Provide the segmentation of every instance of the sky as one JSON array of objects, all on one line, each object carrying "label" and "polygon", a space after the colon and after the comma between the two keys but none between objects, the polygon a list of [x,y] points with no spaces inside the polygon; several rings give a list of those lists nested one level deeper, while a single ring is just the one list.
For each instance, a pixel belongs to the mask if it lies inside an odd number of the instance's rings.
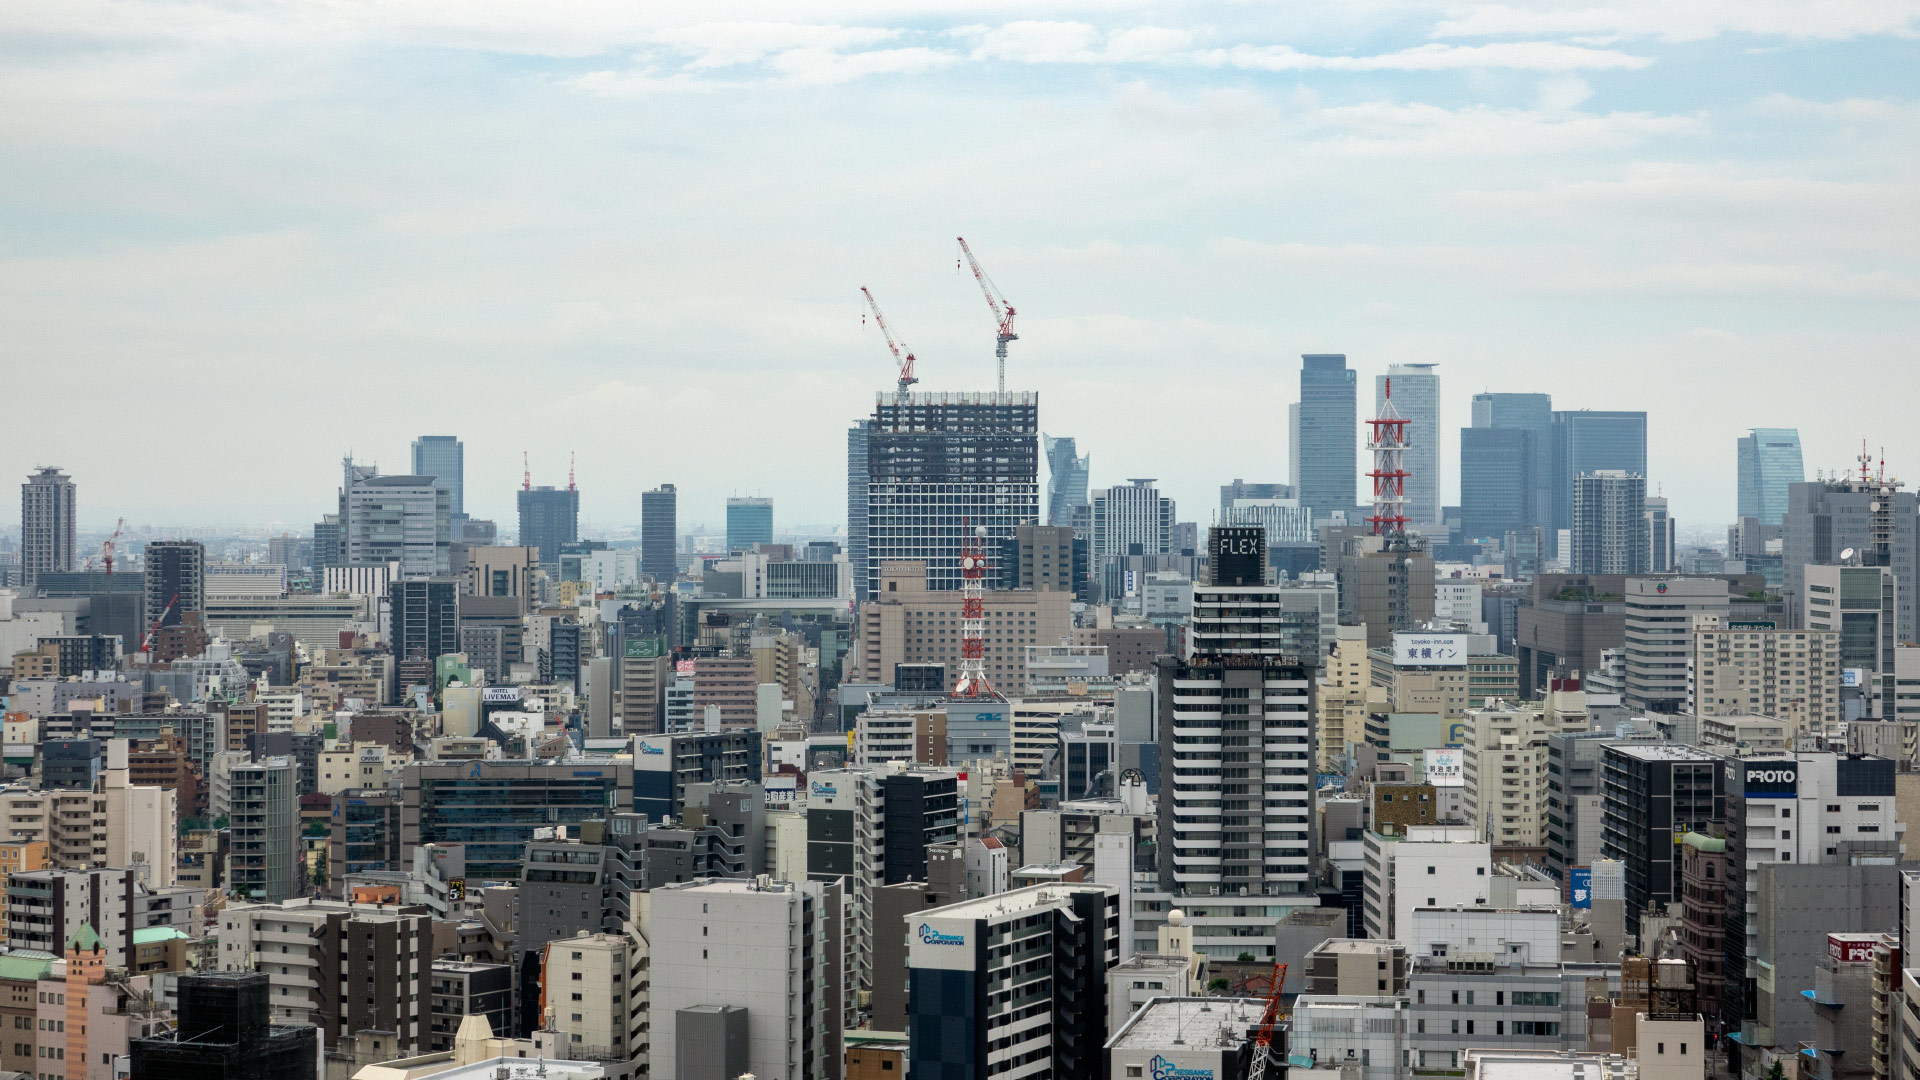
[{"label": "sky", "polygon": [[571,453],[589,529],[636,524],[643,490],[677,483],[683,524],[719,527],[726,495],[772,495],[780,529],[844,521],[844,431],[895,375],[857,290],[867,285],[917,357],[922,390],[991,389],[994,323],[955,255],[963,234],[1018,312],[1007,382],[1039,393],[1044,431],[1077,437],[1097,487],[1152,476],[1202,522],[1225,480],[1282,480],[1301,352],[1345,351],[1371,410],[1373,377],[1395,362],[1437,362],[1443,385],[1443,497],[1456,501],[1458,432],[1479,390],[1549,392],[1558,408],[1645,409],[1650,415],[1650,478],[1683,526],[1716,527],[1734,515],[1735,439],[1751,426],[1799,427],[1809,470],[1847,467],[1865,438],[1895,474],[1920,475],[1912,415],[1920,325],[1920,0],[1241,3],[890,2],[641,4],[588,0],[331,0],[311,4],[14,0],[0,19],[0,476],[58,464],[79,482],[81,527],[202,522],[306,526],[333,505],[343,453],[402,473],[414,434],[464,438],[468,512],[511,523],[524,452],[536,483],[564,484]]}]

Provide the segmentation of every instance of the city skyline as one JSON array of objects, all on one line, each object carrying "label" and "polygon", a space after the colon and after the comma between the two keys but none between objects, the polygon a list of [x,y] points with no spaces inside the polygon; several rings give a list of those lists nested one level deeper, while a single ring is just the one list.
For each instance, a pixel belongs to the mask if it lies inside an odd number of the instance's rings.
[{"label": "city skyline", "polygon": [[[586,7],[512,19],[484,7],[403,19],[382,8],[271,25],[237,12],[155,3],[134,19],[92,19],[87,3],[12,6],[0,22],[27,50],[7,128],[0,300],[17,427],[0,456],[9,477],[54,460],[82,482],[85,525],[240,515],[225,489],[249,492],[247,518],[307,522],[332,494],[332,462],[349,450],[398,472],[416,433],[461,436],[474,517],[509,518],[523,450],[541,483],[558,483],[576,450],[584,515],[600,523],[637,521],[640,493],[666,481],[681,487],[683,521],[720,523],[724,496],[745,488],[779,498],[788,521],[838,521],[845,431],[895,374],[856,290],[870,284],[919,353],[921,390],[991,389],[995,329],[952,239],[964,234],[1022,315],[1007,386],[1041,394],[1041,424],[1093,457],[1096,485],[1145,474],[1195,508],[1225,479],[1286,480],[1285,418],[1302,352],[1343,351],[1363,379],[1399,363],[1439,363],[1443,416],[1464,421],[1479,390],[1552,393],[1557,407],[1650,411],[1650,477],[1682,523],[1733,520],[1734,439],[1756,425],[1800,428],[1809,469],[1846,467],[1863,435],[1897,462],[1919,458],[1895,410],[1910,390],[1920,278],[1908,263],[1915,103],[1888,51],[1908,49],[1914,16],[1898,6],[1679,9],[1599,5],[1522,20],[1499,6],[1267,12],[1225,6],[1160,12],[1049,4],[1032,21],[914,6],[638,13]],[[94,408],[134,408],[220,424],[222,483],[186,485],[136,468],[144,426],[72,439],[65,381],[88,371]],[[1808,355],[1884,357],[1891,387],[1846,409],[1798,408]],[[783,449],[759,457],[706,439],[721,411]],[[1271,413],[1233,426],[1210,419],[1222,387]],[[259,409],[260,381],[298,378],[300,397]],[[1160,410],[1153,440],[1133,437],[1147,388]],[[126,55],[146,66],[139,80],[99,78]]]}]

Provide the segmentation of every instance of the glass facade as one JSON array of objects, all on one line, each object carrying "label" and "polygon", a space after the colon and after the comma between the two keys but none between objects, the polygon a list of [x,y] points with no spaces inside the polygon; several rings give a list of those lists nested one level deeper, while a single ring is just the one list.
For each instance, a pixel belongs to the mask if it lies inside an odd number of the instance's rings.
[{"label": "glass facade", "polygon": [[1552,458],[1555,481],[1552,529],[1569,529],[1574,526],[1573,498],[1576,482],[1585,474],[1615,470],[1646,477],[1646,412],[1582,411],[1554,411]]},{"label": "glass facade", "polygon": [[456,516],[464,513],[463,491],[464,447],[460,440],[453,436],[428,436],[416,438],[412,444],[412,470],[413,474],[433,477],[436,485],[448,490],[450,498],[450,512]]},{"label": "glass facade", "polygon": [[1349,510],[1357,506],[1358,425],[1355,372],[1347,368],[1345,354],[1303,354],[1298,419],[1292,439],[1297,443],[1297,499],[1312,510],[1316,521],[1337,510]]},{"label": "glass facade", "polygon": [[1460,467],[1461,497],[1460,510],[1462,539],[1468,541],[1503,537],[1509,531],[1517,531],[1535,522],[1535,432],[1520,428],[1470,427],[1461,430]]},{"label": "glass facade", "polygon": [[1788,507],[1789,485],[1804,482],[1804,467],[1798,429],[1756,428],[1738,440],[1738,516],[1756,518],[1764,525],[1780,525]]},{"label": "glass facade", "polygon": [[575,824],[626,809],[632,798],[630,781],[623,801],[616,769],[573,769],[564,764],[549,766],[475,764],[437,771],[459,771],[459,776],[422,776],[408,790],[406,847],[429,843],[465,844],[468,877],[473,880],[519,880],[525,849],[536,828]]}]

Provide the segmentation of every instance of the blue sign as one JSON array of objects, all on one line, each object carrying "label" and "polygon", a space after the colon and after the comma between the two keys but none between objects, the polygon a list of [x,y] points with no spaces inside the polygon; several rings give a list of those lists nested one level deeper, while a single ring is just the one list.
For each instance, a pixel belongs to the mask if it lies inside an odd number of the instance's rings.
[{"label": "blue sign", "polygon": [[815,781],[810,784],[810,793],[817,796],[831,797],[837,795],[837,785]]},{"label": "blue sign", "polygon": [[1162,1056],[1157,1055],[1149,1062],[1149,1071],[1153,1080],[1212,1080],[1215,1074],[1213,1069],[1180,1068]]},{"label": "blue sign", "polygon": [[1569,869],[1570,902],[1573,909],[1591,909],[1591,892],[1592,870],[1588,867],[1575,867]]},{"label": "blue sign", "polygon": [[918,928],[919,940],[924,944],[942,946],[963,946],[965,942],[964,935],[944,933],[933,929],[929,924],[923,923]]},{"label": "blue sign", "polygon": [[639,751],[643,755],[665,755],[665,748],[657,748],[643,742],[638,744]]}]

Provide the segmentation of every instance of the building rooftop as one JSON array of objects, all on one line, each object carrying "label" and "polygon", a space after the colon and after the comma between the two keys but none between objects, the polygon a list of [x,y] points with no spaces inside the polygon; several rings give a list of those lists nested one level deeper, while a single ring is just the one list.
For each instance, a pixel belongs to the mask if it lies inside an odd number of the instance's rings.
[{"label": "building rooftop", "polygon": [[1637,1064],[1622,1056],[1595,1053],[1515,1050],[1482,1050],[1469,1048],[1465,1054],[1466,1076],[1472,1080],[1625,1080],[1638,1074]]},{"label": "building rooftop", "polygon": [[1110,971],[1122,971],[1147,973],[1158,972],[1184,972],[1192,962],[1190,957],[1158,954],[1139,954],[1114,966]]},{"label": "building rooftop", "polygon": [[1070,882],[1066,883],[1046,883],[1015,889],[985,897],[967,900],[921,912],[921,916],[936,916],[944,918],[963,918],[986,919],[1022,911],[1029,911],[1050,903],[1057,898],[1075,893],[1090,891],[1109,892],[1109,887],[1093,883]]},{"label": "building rooftop", "polygon": [[1107,1043],[1107,1050],[1140,1049],[1161,1049],[1177,1045],[1186,1050],[1233,1049],[1245,1043],[1264,1017],[1266,1001],[1251,998],[1154,997],[1142,1006]]},{"label": "building rooftop", "polygon": [[1645,761],[1687,761],[1710,762],[1721,760],[1718,756],[1689,746],[1661,743],[1631,743],[1608,748],[1630,758]]}]

